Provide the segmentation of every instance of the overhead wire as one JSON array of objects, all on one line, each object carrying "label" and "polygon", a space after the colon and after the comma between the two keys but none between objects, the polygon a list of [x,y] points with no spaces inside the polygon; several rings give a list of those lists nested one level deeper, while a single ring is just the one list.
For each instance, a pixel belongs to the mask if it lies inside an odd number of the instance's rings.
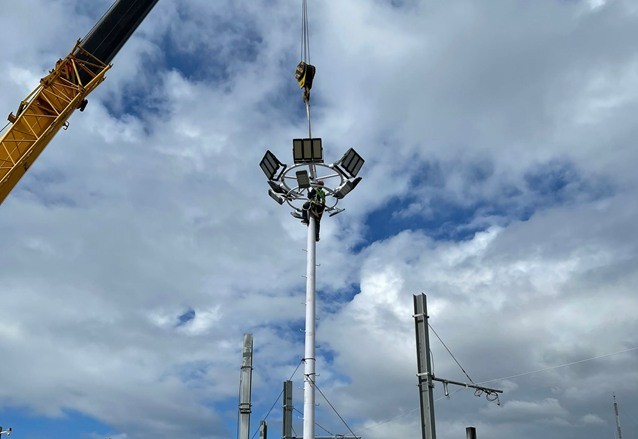
[{"label": "overhead wire", "polygon": [[[500,401],[498,393],[489,389],[481,388],[476,388],[473,394],[477,397],[481,397],[484,393],[487,400],[491,402],[496,402],[500,407]],[[470,382],[472,384],[477,385],[472,379],[454,355],[442,339],[430,324],[428,323],[429,327],[453,359]],[[449,397],[449,394],[446,388],[446,397]]]},{"label": "overhead wire", "polygon": [[459,367],[463,372],[468,379],[472,384],[476,384],[474,382],[469,375],[462,366],[438,334],[430,324],[428,323],[429,327],[441,343],[454,360]]},{"label": "overhead wire", "polygon": [[[592,357],[572,362],[531,371],[509,376],[482,381],[476,384],[484,384],[492,382],[516,378],[542,372],[556,369],[595,360],[633,351],[638,350],[638,346],[615,352]],[[360,428],[360,430],[371,430],[400,418],[411,414],[421,409],[417,407],[413,409],[376,423],[376,424],[368,427]],[[442,396],[433,400],[436,402],[448,398],[448,396]],[[458,388],[451,393],[453,394],[465,390],[465,388]]]},{"label": "overhead wire", "polygon": [[[266,414],[266,415],[261,419],[266,420],[283,394],[283,389],[282,389]],[[304,361],[302,358],[299,363],[293,372],[288,381],[291,381],[294,376],[298,370],[300,366]],[[251,437],[251,439],[255,439],[254,438],[259,431],[260,430],[256,430]]]},{"label": "overhead wire", "polygon": [[629,352],[631,351],[638,350],[638,346],[611,353],[601,355],[576,361],[563,364],[526,372],[504,377],[491,379],[490,380],[482,381],[478,384],[483,384],[492,382],[505,380],[512,379],[532,374],[556,369],[570,366],[598,359]]},{"label": "overhead wire", "polygon": [[[315,425],[316,426],[323,430],[330,435],[336,437],[336,435],[328,430],[324,427],[315,421],[314,423]],[[303,412],[296,408],[293,408],[294,411],[303,416]]]},{"label": "overhead wire", "polygon": [[349,430],[353,437],[356,437],[355,433],[354,433],[350,427],[332,404],[323,393],[316,383],[313,379],[309,377],[309,379],[314,388],[317,390],[328,404],[339,418],[346,427]]}]

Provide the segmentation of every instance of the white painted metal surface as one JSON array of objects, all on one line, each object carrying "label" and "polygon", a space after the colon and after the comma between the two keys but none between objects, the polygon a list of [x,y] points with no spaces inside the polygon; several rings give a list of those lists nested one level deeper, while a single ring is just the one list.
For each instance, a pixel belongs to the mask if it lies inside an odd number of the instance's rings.
[{"label": "white painted metal surface", "polygon": [[316,360],[315,355],[316,297],[315,293],[316,283],[315,277],[316,273],[316,252],[315,229],[316,225],[315,220],[312,215],[309,215],[309,223],[307,233],[307,259],[306,304],[304,374],[304,401],[303,424],[303,439],[315,439],[315,389],[314,385]]}]

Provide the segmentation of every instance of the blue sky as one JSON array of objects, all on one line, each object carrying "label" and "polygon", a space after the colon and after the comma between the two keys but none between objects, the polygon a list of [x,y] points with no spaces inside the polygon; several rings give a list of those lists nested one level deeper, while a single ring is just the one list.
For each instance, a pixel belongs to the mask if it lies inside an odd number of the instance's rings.
[{"label": "blue sky", "polygon": [[[369,439],[419,436],[412,294],[427,292],[432,325],[473,379],[504,390],[500,407],[463,390],[445,398],[441,386],[436,387],[437,431],[441,437],[463,437],[466,426],[476,425],[479,436],[561,439],[610,437],[615,431],[611,394],[618,397],[624,436],[637,434],[638,340],[636,286],[638,280],[636,142],[638,10],[630,0],[422,1],[351,0],[309,3],[311,62],[317,66],[312,102],[313,134],[323,138],[325,159],[333,162],[352,146],[366,159],[360,185],[340,203],[346,212],[323,220],[318,251],[318,384],[355,433]],[[14,427],[14,437],[145,439],[179,436],[212,439],[235,437],[243,333],[254,333],[253,433],[303,356],[306,229],[266,195],[268,186],[257,164],[267,149],[289,163],[292,139],[307,134],[302,98],[293,76],[299,57],[301,2],[278,0],[161,0],[116,58],[105,82],[90,96],[87,111],[72,115],[69,130],[60,132],[0,208],[0,274],[3,317],[0,323],[0,425]],[[8,115],[109,7],[111,0],[25,0],[2,4],[0,36],[5,43],[0,61],[0,106]],[[435,375],[464,382],[465,376],[437,340],[432,339]],[[316,421],[330,433],[349,433],[322,400]],[[270,436],[280,432],[280,400],[268,417]],[[295,407],[302,410],[302,372],[294,375]],[[295,431],[301,433],[301,416],[295,417]]]}]

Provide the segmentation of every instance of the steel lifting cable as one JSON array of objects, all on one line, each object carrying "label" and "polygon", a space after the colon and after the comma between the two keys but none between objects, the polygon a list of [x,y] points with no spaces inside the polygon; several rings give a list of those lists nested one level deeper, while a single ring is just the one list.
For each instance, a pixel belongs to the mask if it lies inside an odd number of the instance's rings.
[{"label": "steel lifting cable", "polygon": [[302,24],[301,45],[300,56],[301,60],[309,64],[310,62],[309,39],[308,15],[307,10],[307,0],[302,0]]},{"label": "steel lifting cable", "polygon": [[[307,0],[302,0],[302,47],[301,60],[310,66],[309,39],[309,27],[308,23]],[[312,138],[311,122],[310,115],[310,102],[309,87],[304,87],[304,100],[306,105],[306,109],[308,125],[308,137]],[[306,77],[310,72],[306,71]]]},{"label": "steel lifting cable", "polygon": [[[312,138],[312,132],[310,112],[310,92],[316,71],[316,67],[310,64],[309,33],[308,17],[307,0],[302,0],[302,27],[301,34],[300,61],[296,69],[295,76],[298,82],[299,87],[303,89],[303,93],[302,97],[305,104],[308,127],[308,138]],[[314,177],[314,166],[311,166],[311,176]]]}]

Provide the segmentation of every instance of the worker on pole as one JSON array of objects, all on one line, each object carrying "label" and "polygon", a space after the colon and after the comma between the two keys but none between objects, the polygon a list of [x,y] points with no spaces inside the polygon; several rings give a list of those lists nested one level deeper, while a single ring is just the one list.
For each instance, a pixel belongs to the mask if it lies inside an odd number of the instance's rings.
[{"label": "worker on pole", "polygon": [[321,180],[317,180],[317,186],[312,188],[309,192],[308,201],[303,205],[302,216],[303,216],[302,223],[308,225],[310,215],[315,221],[315,240],[319,242],[320,221],[324,212],[326,203],[326,195],[323,187],[325,183]]}]

